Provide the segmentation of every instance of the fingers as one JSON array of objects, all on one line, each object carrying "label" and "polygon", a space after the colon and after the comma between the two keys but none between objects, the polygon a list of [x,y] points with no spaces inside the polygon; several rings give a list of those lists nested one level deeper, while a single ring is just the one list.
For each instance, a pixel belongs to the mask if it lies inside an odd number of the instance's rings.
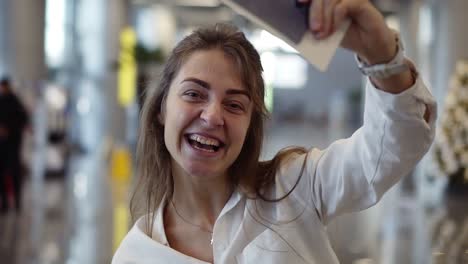
[{"label": "fingers", "polygon": [[[311,4],[309,18],[309,26],[312,32],[316,38],[320,39],[328,37],[333,31],[334,33],[335,25],[340,25],[337,23],[344,19],[343,15],[345,15],[343,11],[338,11],[338,18],[336,12],[336,6],[340,3],[340,0],[314,0]],[[304,2],[308,0],[297,0],[301,2]],[[338,20],[336,22],[335,18]]]},{"label": "fingers", "polygon": [[331,34],[334,30],[334,16],[335,8],[339,0],[327,0],[324,5],[323,12],[323,22],[324,20],[323,27],[323,32],[321,37],[325,37]]},{"label": "fingers", "polygon": [[343,22],[346,18],[347,14],[347,10],[345,5],[341,2],[336,5],[333,14],[333,24],[334,28],[339,27]]},{"label": "fingers", "polygon": [[323,22],[324,24],[323,17],[323,1],[325,0],[314,0],[311,5],[309,13],[309,26],[312,31],[317,38],[321,33],[323,29]]}]

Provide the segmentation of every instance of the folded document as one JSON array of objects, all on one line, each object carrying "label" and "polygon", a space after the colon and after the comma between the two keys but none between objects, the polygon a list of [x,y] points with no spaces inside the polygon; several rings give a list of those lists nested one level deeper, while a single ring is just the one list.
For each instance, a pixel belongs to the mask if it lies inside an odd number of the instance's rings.
[{"label": "folded document", "polygon": [[351,22],[347,21],[338,27],[335,32],[327,38],[322,40],[316,40],[308,28],[307,15],[304,11],[294,5],[294,1],[290,0],[220,0],[226,5],[230,7],[239,14],[244,16],[261,27],[285,41],[294,48],[307,60],[321,71],[325,71],[342,40]]}]

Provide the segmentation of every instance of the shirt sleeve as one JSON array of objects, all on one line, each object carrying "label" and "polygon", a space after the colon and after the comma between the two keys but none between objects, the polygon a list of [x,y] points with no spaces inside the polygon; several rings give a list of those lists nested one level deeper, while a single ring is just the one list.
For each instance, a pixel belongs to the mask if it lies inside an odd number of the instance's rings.
[{"label": "shirt sleeve", "polygon": [[[417,77],[415,84],[400,94],[391,94],[377,89],[369,80],[366,86],[366,99],[363,126],[359,129],[349,138],[336,141],[324,150],[312,149],[308,155],[305,175],[311,190],[311,198],[317,213],[324,225],[334,217],[342,213],[363,210],[377,203],[384,193],[404,176],[412,170],[429,149],[435,136],[436,104],[431,94],[421,79]],[[428,122],[424,118],[424,114],[427,107],[430,114]]]}]

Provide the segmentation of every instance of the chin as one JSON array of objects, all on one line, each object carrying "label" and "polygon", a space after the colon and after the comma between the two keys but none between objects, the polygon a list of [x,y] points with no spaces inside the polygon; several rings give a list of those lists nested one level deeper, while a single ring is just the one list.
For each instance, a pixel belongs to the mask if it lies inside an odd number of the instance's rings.
[{"label": "chin", "polygon": [[211,164],[185,164],[188,166],[183,166],[185,171],[190,175],[199,178],[212,179],[222,177],[222,175],[226,175],[227,174],[227,170],[212,168],[214,167],[209,165]]}]

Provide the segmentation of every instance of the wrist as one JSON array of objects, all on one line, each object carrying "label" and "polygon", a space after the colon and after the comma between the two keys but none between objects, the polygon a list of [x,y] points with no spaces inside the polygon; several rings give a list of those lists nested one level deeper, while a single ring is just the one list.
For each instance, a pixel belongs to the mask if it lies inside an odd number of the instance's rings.
[{"label": "wrist", "polygon": [[390,77],[398,74],[408,70],[409,68],[408,64],[405,61],[404,49],[403,44],[400,40],[398,34],[395,34],[394,37],[396,49],[395,53],[392,58],[388,59],[383,63],[369,64],[365,62],[356,54],[355,58],[359,68],[363,74],[370,77],[382,79]]},{"label": "wrist", "polygon": [[407,60],[406,62],[410,70],[402,72],[398,74],[385,78],[378,78],[370,77],[370,80],[374,85],[377,89],[390,93],[394,94],[398,94],[406,90],[414,85],[417,79],[418,73],[412,62]]},{"label": "wrist", "polygon": [[397,33],[389,29],[389,33],[386,34],[385,41],[381,44],[376,44],[366,49],[362,52],[357,54],[360,60],[364,62],[367,65],[384,64],[390,62],[394,58],[398,51],[398,42]]}]

